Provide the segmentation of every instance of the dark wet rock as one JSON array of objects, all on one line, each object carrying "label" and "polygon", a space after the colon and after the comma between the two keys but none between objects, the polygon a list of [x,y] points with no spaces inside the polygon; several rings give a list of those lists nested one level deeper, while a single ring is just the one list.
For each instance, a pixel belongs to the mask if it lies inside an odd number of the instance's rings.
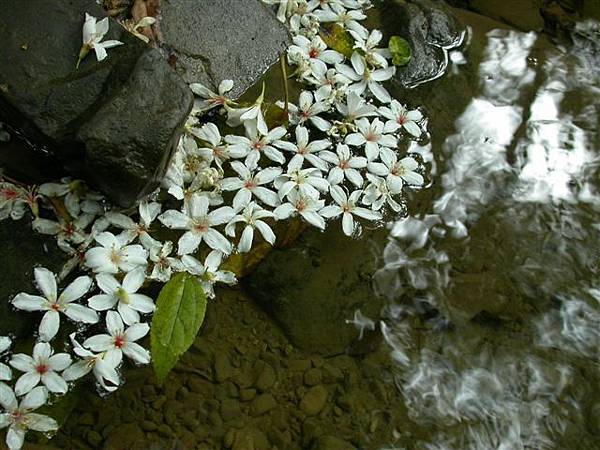
[{"label": "dark wet rock", "polygon": [[321,385],[310,388],[300,401],[300,409],[308,416],[314,416],[318,414],[324,408],[327,401],[328,395],[327,389]]},{"label": "dark wet rock", "polygon": [[274,385],[276,381],[276,375],[274,369],[270,365],[266,364],[264,368],[258,377],[255,383],[255,387],[261,391],[266,391],[270,389]]},{"label": "dark wet rock", "polygon": [[106,193],[111,199],[123,205],[130,205],[135,199],[156,187],[172,152],[173,145],[191,108],[193,97],[187,86],[156,50],[129,34],[112,18],[106,39],[119,39],[126,44],[109,50],[108,58],[99,63],[92,52],[84,59],[79,70],[75,70],[85,12],[100,18],[104,15],[94,0],[68,0],[52,3],[41,0],[7,0],[0,11],[0,40],[3,44],[0,64],[0,115],[7,123],[22,131],[36,144],[46,146],[64,166],[76,176],[84,177]]},{"label": "dark wet rock", "polygon": [[310,450],[351,450],[357,448],[346,441],[343,440],[334,436],[326,435],[327,436],[322,436],[316,440]]},{"label": "dark wet rock", "polygon": [[85,169],[89,179],[121,205],[128,205],[139,196],[148,193],[158,186],[179,138],[179,132],[190,110],[192,98],[188,88],[155,50],[146,50],[138,58],[128,78],[121,83],[121,89],[112,100],[100,107],[94,116],[80,128],[76,138],[85,144]]},{"label": "dark wet rock", "polygon": [[274,64],[290,42],[290,38],[286,29],[260,0],[204,0],[200,3],[196,0],[164,0],[161,9],[162,16],[160,24],[162,34],[163,46],[172,53],[176,69],[187,83],[200,82],[215,89],[223,79],[232,79],[235,83],[230,95],[237,97],[253,85],[268,68]]},{"label": "dark wet rock", "polygon": [[307,370],[304,374],[304,383],[308,386],[314,386],[320,384],[322,379],[322,374],[320,370],[318,369],[315,368]]},{"label": "dark wet rock", "polygon": [[259,429],[252,427],[247,427],[240,430],[232,430],[228,434],[228,438],[227,447],[233,450],[270,450],[271,446],[265,434]]},{"label": "dark wet rock", "polygon": [[251,404],[250,410],[250,414],[255,417],[264,414],[277,406],[277,403],[274,397],[270,394],[263,394],[255,397]]},{"label": "dark wet rock", "polygon": [[223,420],[228,421],[240,416],[241,412],[240,404],[237,400],[231,399],[224,399],[221,404],[221,410],[220,412]]},{"label": "dark wet rock", "polygon": [[221,383],[232,377],[235,371],[227,355],[223,354],[218,354],[215,358],[214,368],[215,376],[217,382]]},{"label": "dark wet rock", "polygon": [[[294,345],[301,349],[326,355],[340,354],[347,350],[358,337],[358,329],[345,321],[352,319],[356,310],[360,309],[365,317],[378,318],[382,301],[374,295],[371,284],[371,277],[376,268],[368,233],[358,240],[351,240],[338,230],[339,222],[333,222],[326,234],[309,228],[292,248],[274,249],[247,280],[250,295],[279,323]],[[307,365],[298,370],[304,371],[310,367],[310,360]]]},{"label": "dark wet rock", "polygon": [[241,401],[246,402],[251,400],[255,398],[257,392],[256,389],[242,389],[239,394],[239,397]]},{"label": "dark wet rock", "polygon": [[147,448],[144,433],[138,425],[134,423],[127,424],[121,425],[112,430],[104,443],[103,448],[109,450],[125,450],[142,449]]},{"label": "dark wet rock", "polygon": [[38,234],[31,229],[31,219],[27,216],[18,221],[7,219],[0,222],[0,245],[2,261],[2,269],[0,273],[0,334],[5,334],[9,331],[17,337],[30,336],[33,332],[37,332],[37,325],[42,317],[40,313],[16,312],[9,302],[19,292],[34,294],[38,293],[34,280],[33,272],[35,267],[45,267],[54,272],[58,273],[66,261],[64,253],[57,246],[54,238]]},{"label": "dark wet rock", "polygon": [[380,12],[381,28],[386,36],[398,35],[406,39],[411,46],[412,54],[410,62],[404,67],[398,67],[395,78],[398,83],[405,87],[412,87],[424,82],[435,78],[443,74],[447,65],[447,49],[456,46],[461,42],[464,28],[455,17],[450,7],[441,0],[413,0],[408,3],[402,0],[392,0],[381,5]]}]

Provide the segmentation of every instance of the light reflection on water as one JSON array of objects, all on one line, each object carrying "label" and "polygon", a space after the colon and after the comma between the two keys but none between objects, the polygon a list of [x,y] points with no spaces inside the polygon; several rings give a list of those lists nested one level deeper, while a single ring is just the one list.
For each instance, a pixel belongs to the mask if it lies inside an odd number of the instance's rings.
[{"label": "light reflection on water", "polygon": [[[588,22],[579,25],[572,49],[549,49],[541,65],[531,54],[538,38],[534,33],[495,30],[487,34],[487,47],[479,68],[480,92],[467,106],[455,123],[455,133],[447,138],[432,176],[440,194],[418,214],[390,225],[390,237],[383,254],[384,266],[375,274],[374,287],[389,301],[381,329],[398,367],[396,382],[413,420],[429,430],[430,435],[411,448],[436,449],[600,449],[596,419],[600,406],[600,248],[599,143],[596,131],[600,98],[599,58],[600,24]],[[400,437],[390,448],[401,448],[412,440]],[[419,149],[416,144],[412,148],[431,160],[431,148]],[[532,92],[531,101],[522,100]]]}]

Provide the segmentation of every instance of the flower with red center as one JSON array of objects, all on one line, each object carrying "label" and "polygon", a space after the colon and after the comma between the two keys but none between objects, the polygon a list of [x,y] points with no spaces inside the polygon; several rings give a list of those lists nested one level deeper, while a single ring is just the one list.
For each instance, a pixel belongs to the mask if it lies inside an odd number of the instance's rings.
[{"label": "flower with red center", "polygon": [[249,204],[254,196],[267,205],[274,207],[279,203],[279,199],[276,193],[263,186],[273,182],[282,172],[282,169],[278,167],[270,167],[259,171],[255,173],[239,161],[231,161],[231,168],[237,173],[238,177],[229,177],[222,180],[221,187],[224,191],[237,191],[233,201],[233,209],[237,212],[242,210]]},{"label": "flower with red center", "polygon": [[324,200],[316,199],[302,195],[296,190],[292,190],[287,197],[288,201],[277,207],[273,212],[274,217],[278,220],[284,220],[294,216],[299,215],[310,224],[324,230],[325,226],[325,222],[318,212],[324,205]]},{"label": "flower with red center", "polygon": [[42,267],[34,269],[34,275],[38,288],[43,296],[20,293],[12,300],[12,304],[19,309],[27,311],[46,311],[39,325],[39,335],[41,340],[50,341],[56,334],[60,325],[60,313],[64,314],[71,319],[77,322],[90,323],[95,323],[99,320],[97,314],[92,310],[75,302],[89,291],[93,280],[87,276],[78,277],[63,290],[59,296],[55,275],[50,271]]},{"label": "flower with red center", "polygon": [[2,407],[6,412],[0,415],[0,429],[8,427],[6,435],[6,444],[10,450],[17,450],[23,447],[26,431],[32,430],[44,433],[48,433],[58,429],[58,425],[55,420],[47,416],[31,412],[47,403],[48,397],[48,390],[41,385],[29,391],[19,403],[12,389],[6,384],[0,383],[0,403]]},{"label": "flower with red center", "polygon": [[153,300],[149,297],[143,294],[137,292],[142,286],[146,277],[144,268],[139,268],[126,274],[121,284],[113,275],[105,273],[97,274],[96,281],[102,293],[93,296],[88,299],[88,305],[95,310],[99,311],[103,311],[111,309],[117,306],[117,310],[127,325],[139,322],[140,318],[140,313],[148,314],[154,311],[155,307]]},{"label": "flower with red center", "polygon": [[309,162],[312,166],[324,172],[328,170],[328,166],[327,162],[320,158],[318,153],[332,146],[330,139],[325,139],[309,142],[309,133],[306,126],[298,125],[295,130],[296,144],[289,141],[279,140],[274,143],[275,146],[289,152],[294,153],[293,157],[288,164],[288,171],[292,171],[301,169],[305,160]]},{"label": "flower with red center", "polygon": [[333,164],[334,166],[329,173],[327,179],[331,185],[335,185],[340,184],[346,178],[357,187],[362,187],[363,182],[363,178],[359,170],[365,168],[367,164],[367,159],[361,156],[353,156],[348,146],[344,144],[337,144],[336,153],[329,151],[324,151],[319,154],[321,158]]},{"label": "flower with red center", "polygon": [[234,216],[234,211],[231,207],[227,206],[220,207],[213,211],[209,212],[209,199],[205,196],[194,193],[185,204],[184,211],[170,210],[163,213],[159,218],[162,223],[169,228],[183,230],[187,231],[179,238],[178,247],[178,255],[193,253],[203,241],[211,248],[220,250],[227,254],[231,252],[232,248],[231,244],[215,227],[229,221]]},{"label": "flower with red center", "polygon": [[395,132],[400,129],[403,129],[411,135],[418,138],[422,133],[419,123],[423,120],[423,116],[419,110],[409,110],[396,100],[392,100],[389,106],[379,108],[380,114],[387,119],[384,128],[384,133]]},{"label": "flower with red center", "polygon": [[9,363],[12,367],[25,373],[18,379],[15,385],[15,393],[20,396],[26,394],[41,382],[52,392],[59,393],[66,393],[68,389],[66,382],[57,372],[63,371],[71,364],[71,357],[66,353],[53,354],[52,348],[48,343],[42,342],[35,345],[33,351],[33,357],[25,354],[17,354],[13,355]]},{"label": "flower with red center", "polygon": [[114,359],[120,360],[123,353],[136,363],[143,364],[149,363],[150,359],[150,355],[148,351],[135,342],[145,336],[149,330],[148,324],[144,323],[135,323],[126,328],[119,314],[114,311],[108,311],[106,317],[106,323],[108,334],[101,334],[90,337],[84,341],[83,346],[88,348],[95,352],[105,352],[115,354]]},{"label": "flower with red center", "polygon": [[199,102],[197,106],[200,112],[204,112],[216,107],[228,105],[235,105],[234,101],[227,97],[227,93],[233,88],[233,80],[222,80],[218,87],[218,92],[216,93],[199,83],[193,83],[189,85],[192,92],[203,99]]},{"label": "flower with red center", "polygon": [[360,190],[353,191],[349,197],[344,190],[340,186],[336,185],[331,187],[330,193],[336,204],[327,206],[319,211],[322,216],[329,219],[342,215],[342,227],[345,234],[349,236],[353,235],[357,227],[353,217],[354,215],[372,221],[381,220],[382,216],[378,212],[357,206],[358,201],[363,192]]},{"label": "flower with red center", "polygon": [[378,159],[381,147],[394,148],[397,144],[397,139],[394,135],[384,133],[384,124],[377,118],[370,122],[367,118],[362,118],[356,121],[358,132],[347,135],[344,143],[355,146],[364,146],[366,155],[369,162]]}]

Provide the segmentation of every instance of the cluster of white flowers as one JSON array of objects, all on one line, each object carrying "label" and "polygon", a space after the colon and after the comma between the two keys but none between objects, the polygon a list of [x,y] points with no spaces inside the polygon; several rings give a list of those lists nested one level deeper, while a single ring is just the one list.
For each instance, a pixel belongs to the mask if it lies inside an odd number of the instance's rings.
[{"label": "cluster of white flowers", "polygon": [[[138,204],[137,211],[119,211],[80,181],[67,178],[29,191],[7,180],[0,182],[0,218],[20,219],[29,207],[34,217],[33,229],[56,238],[59,246],[70,258],[58,276],[43,267],[33,270],[40,295],[20,293],[11,302],[17,309],[42,314],[33,355],[16,354],[0,365],[0,403],[6,412],[0,416],[0,427],[9,427],[7,442],[10,449],[20,449],[27,428],[48,433],[58,427],[53,419],[30,412],[53,396],[66,393],[71,382],[92,372],[100,388],[113,392],[121,383],[119,370],[124,355],[136,364],[148,364],[151,354],[136,342],[148,334],[155,300],[139,292],[148,281],[168,282],[174,273],[184,271],[199,277],[207,296],[214,297],[214,283],[235,284],[235,274],[219,268],[229,254],[249,252],[257,239],[275,245],[274,222],[296,216],[323,230],[328,220],[340,218],[345,235],[358,235],[363,221],[379,222],[388,206],[394,212],[402,211],[400,199],[406,186],[420,187],[424,181],[419,163],[410,156],[397,154],[401,139],[420,136],[423,117],[418,110],[410,111],[390,96],[383,83],[395,74],[387,48],[377,48],[383,37],[378,30],[369,31],[360,24],[370,3],[366,0],[263,0],[278,5],[278,18],[289,25],[294,40],[287,53],[287,62],[295,68],[295,76],[305,87],[296,104],[276,103],[290,115],[285,125],[270,128],[264,116],[264,90],[252,105],[242,107],[227,96],[234,84],[228,79],[221,82],[216,93],[198,83],[190,86],[198,98],[160,190]],[[320,30],[333,24],[344,28],[356,42],[350,61],[322,41]],[[60,335],[61,314],[78,325],[63,349],[72,353],[54,353],[50,342]],[[205,113],[213,108],[226,115],[228,127],[240,127],[240,134],[223,135]],[[161,226],[180,231],[176,242],[159,240],[156,231]],[[85,45],[103,54],[98,44],[105,32],[104,28]],[[0,354],[11,342],[0,337]],[[178,207],[164,211],[160,199]],[[23,373],[14,383],[11,367]],[[58,284],[70,277],[72,281],[62,290]],[[56,221],[45,218],[52,209]],[[72,272],[88,272],[73,279]]]}]

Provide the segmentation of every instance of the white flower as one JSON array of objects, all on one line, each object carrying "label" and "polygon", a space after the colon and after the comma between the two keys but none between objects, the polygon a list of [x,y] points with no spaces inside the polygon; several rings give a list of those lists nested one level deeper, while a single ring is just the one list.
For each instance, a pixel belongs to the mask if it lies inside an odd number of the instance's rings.
[{"label": "white flower", "polygon": [[94,237],[96,241],[102,247],[95,247],[88,250],[85,255],[85,264],[97,273],[111,273],[115,274],[120,271],[127,272],[131,271],[141,266],[145,266],[147,263],[148,252],[140,245],[126,245],[126,238],[121,236],[115,236],[109,232],[103,232]]},{"label": "white flower", "polygon": [[150,43],[150,38],[137,30],[153,25],[157,20],[153,17],[147,16],[142,18],[136,23],[132,20],[127,20],[119,22],[124,26],[124,28],[132,34],[146,43]]},{"label": "white flower", "polygon": [[47,403],[47,390],[41,386],[33,389],[23,398],[19,404],[13,391],[6,385],[0,382],[0,403],[6,412],[0,414],[0,429],[8,427],[6,438],[6,444],[10,450],[18,450],[22,448],[26,432],[30,430],[46,433],[54,431],[58,429],[58,425],[56,421],[50,417],[31,412]]},{"label": "white flower", "polygon": [[378,83],[384,81],[391,79],[395,73],[396,67],[392,66],[385,68],[372,70],[368,68],[363,57],[359,53],[355,51],[351,58],[352,67],[344,64],[336,64],[336,70],[354,82],[354,83],[348,86],[349,91],[362,95],[368,89],[381,103],[389,103],[391,99],[390,95],[384,87]]},{"label": "white flower", "polygon": [[183,255],[182,262],[189,273],[199,277],[205,293],[209,298],[214,298],[214,284],[218,282],[232,285],[237,282],[235,274],[229,271],[219,270],[223,258],[223,254],[217,250],[212,250],[203,263],[190,255]]},{"label": "white flower", "polygon": [[[63,372],[63,378],[67,381],[73,381],[81,378],[92,371],[98,383],[106,390],[110,392],[116,390],[120,382],[119,376],[116,369],[120,362],[119,355],[115,352],[107,352],[95,354],[82,346],[74,339],[75,333],[71,333],[70,337],[73,344],[73,351],[82,359],[74,363]],[[111,385],[107,385],[107,380]]]},{"label": "white flower", "polygon": [[[7,381],[12,379],[12,372],[9,366],[3,363],[0,363],[0,381]],[[6,336],[0,336],[0,355],[10,348],[9,347],[12,343],[10,338]]]},{"label": "white flower", "polygon": [[317,212],[322,209],[325,203],[324,200],[317,200],[307,196],[304,196],[293,190],[288,196],[288,202],[277,207],[273,212],[274,217],[278,220],[284,220],[295,215],[299,215],[305,220],[314,226],[321,229],[325,229],[325,223],[323,219]]},{"label": "white flower", "polygon": [[309,132],[304,126],[297,126],[295,130],[296,144],[288,141],[278,140],[272,144],[279,148],[294,153],[294,155],[288,164],[288,171],[294,171],[302,168],[305,159],[316,168],[322,171],[328,171],[328,166],[327,162],[321,159],[316,153],[331,147],[331,140],[325,139],[309,142]]},{"label": "white flower", "polygon": [[87,55],[91,49],[94,49],[98,61],[104,60],[107,56],[106,49],[121,45],[124,43],[117,40],[110,40],[103,42],[101,42],[109,29],[109,18],[107,17],[98,22],[96,18],[86,13],[83,28],[83,44],[80,50],[77,66],[78,68],[80,63]]},{"label": "white flower", "polygon": [[349,92],[346,99],[346,104],[340,103],[336,104],[339,113],[342,114],[347,122],[353,122],[358,118],[378,115],[377,108],[373,105],[366,102],[360,95],[355,92]]},{"label": "white flower", "polygon": [[85,230],[94,219],[94,215],[90,214],[82,214],[72,221],[68,222],[59,217],[59,222],[37,217],[32,223],[32,228],[38,233],[47,235],[56,236],[59,245],[69,242],[75,244],[79,244],[85,241],[88,235]]},{"label": "white flower", "polygon": [[[290,123],[294,125],[303,125],[308,121],[318,129],[321,131],[328,131],[331,127],[331,123],[328,121],[318,116],[318,114],[328,111],[331,107],[329,105],[321,101],[314,102],[313,94],[308,91],[303,91],[299,97],[299,106],[297,107],[292,104],[288,104],[290,115]],[[283,103],[277,102],[278,106],[283,107]]]},{"label": "white flower", "polygon": [[233,88],[233,80],[222,80],[218,87],[218,93],[215,93],[200,83],[194,83],[190,84],[190,89],[197,95],[203,99],[202,101],[196,102],[195,107],[199,112],[204,112],[216,107],[236,105],[230,98],[225,95]]},{"label": "white flower", "polygon": [[332,68],[323,71],[321,66],[313,68],[314,80],[310,80],[317,88],[314,94],[315,99],[319,102],[333,103],[337,98],[343,94],[347,85],[352,81],[340,74],[336,70]]},{"label": "white flower", "polygon": [[266,4],[273,5],[277,4],[279,5],[277,13],[277,17],[280,22],[285,23],[287,18],[290,18],[300,10],[301,6],[306,7],[306,0],[261,0]]},{"label": "white flower", "polygon": [[229,222],[234,215],[234,211],[231,207],[225,206],[208,213],[209,201],[206,197],[196,194],[192,194],[189,200],[186,204],[185,213],[180,211],[172,210],[167,211],[158,218],[166,227],[174,229],[187,230],[180,238],[178,244],[178,255],[193,253],[204,240],[208,246],[214,249],[219,250],[226,254],[230,253],[232,249],[231,243],[219,232],[212,227]]},{"label": "white flower", "polygon": [[149,330],[149,325],[145,323],[137,323],[133,324],[126,329],[122,320],[118,313],[114,311],[108,311],[106,315],[106,326],[109,334],[94,335],[83,342],[83,346],[88,348],[93,351],[98,352],[116,353],[117,356],[113,356],[112,359],[120,361],[123,353],[136,363],[142,364],[146,364],[150,362],[150,352],[135,342],[145,336]]},{"label": "white flower", "polygon": [[158,243],[149,249],[150,259],[154,264],[150,278],[160,281],[165,282],[169,281],[172,275],[172,271],[182,271],[183,267],[180,260],[169,256],[173,249],[173,244],[170,240],[162,244]]},{"label": "white flower", "polygon": [[4,220],[10,216],[12,220],[18,220],[23,217],[26,211],[26,199],[27,192],[23,189],[11,183],[5,182],[0,182],[0,220]]},{"label": "white flower", "polygon": [[121,284],[111,275],[107,273],[101,273],[96,276],[96,281],[103,294],[98,294],[89,298],[88,303],[90,307],[98,311],[102,311],[112,309],[115,305],[124,322],[129,325],[139,322],[140,318],[140,313],[152,313],[155,309],[155,304],[151,298],[137,292],[142,286],[145,280],[145,272],[143,268],[139,268],[126,274]]},{"label": "white flower", "polygon": [[262,153],[272,161],[283,164],[285,159],[282,153],[271,145],[275,141],[281,139],[286,133],[286,129],[280,126],[264,133],[259,131],[255,121],[250,121],[245,124],[246,136],[229,135],[225,137],[225,141],[230,144],[229,151],[238,154],[246,155],[245,164],[250,170],[256,169]]},{"label": "white flower", "polygon": [[261,219],[273,217],[273,213],[262,208],[253,202],[245,206],[243,213],[235,216],[226,227],[225,231],[228,236],[235,236],[235,230],[236,224],[241,222],[246,224],[242,233],[241,237],[237,246],[237,250],[242,254],[251,250],[254,234],[254,230],[258,229],[265,241],[272,245],[275,243],[276,237],[270,227]]},{"label": "white flower", "polygon": [[380,107],[379,112],[382,116],[388,119],[384,128],[385,132],[394,132],[401,128],[403,128],[409,133],[417,138],[421,136],[422,131],[418,124],[423,118],[422,113],[418,110],[408,110],[396,100],[392,100],[389,107]]},{"label": "white flower", "polygon": [[[193,134],[204,142],[206,146],[198,148],[198,152],[207,163],[210,164],[214,161],[217,165],[219,167],[230,158],[230,154],[228,146],[223,144],[221,135],[217,126],[213,123],[206,123],[199,129],[194,129]],[[238,157],[245,156],[245,152],[244,154],[237,156]]]},{"label": "white flower", "polygon": [[310,197],[314,199],[319,199],[320,195],[319,191],[322,193],[327,193],[329,189],[329,182],[323,178],[321,172],[315,168],[309,168],[305,169],[288,170],[288,172],[277,179],[274,184],[278,191],[279,198],[283,200],[286,197],[293,191],[298,191],[301,195]]},{"label": "white flower", "polygon": [[322,159],[334,165],[330,171],[327,180],[332,185],[336,185],[342,182],[345,177],[358,188],[362,187],[363,181],[363,177],[358,169],[364,169],[367,165],[367,159],[363,157],[356,157],[352,155],[347,145],[343,144],[337,144],[336,153],[326,150],[318,154]]},{"label": "white flower", "polygon": [[393,197],[394,194],[390,192],[386,179],[371,174],[367,174],[367,178],[370,182],[365,189],[362,199],[362,203],[370,207],[374,210],[380,210],[386,202],[390,206],[393,211],[398,212],[402,211],[402,207]]},{"label": "white flower", "polygon": [[184,182],[191,182],[201,170],[208,167],[209,163],[204,158],[198,147],[197,143],[193,137],[188,135],[184,135],[180,139],[174,161],[182,177]]},{"label": "white flower", "polygon": [[335,50],[328,49],[324,41],[318,36],[316,36],[311,39],[301,35],[293,36],[293,44],[288,49],[288,55],[295,55],[309,62],[310,67],[320,66],[319,70],[323,73],[323,69],[327,70],[327,64],[331,65],[341,63],[345,57]]},{"label": "white flower", "polygon": [[30,391],[41,382],[45,385],[48,390],[55,393],[63,394],[67,392],[68,386],[65,380],[57,373],[67,368],[71,362],[71,357],[66,353],[61,353],[53,354],[53,350],[49,343],[41,342],[35,345],[33,349],[33,358],[25,354],[17,354],[13,355],[9,363],[14,368],[25,373],[17,380],[15,387],[15,392],[18,396],[22,396]]},{"label": "white flower", "polygon": [[38,192],[47,197],[51,197],[62,198],[68,213],[72,217],[78,217],[81,210],[79,192],[82,182],[79,180],[72,180],[68,177],[60,179],[61,183],[45,183],[41,185]]},{"label": "white flower", "polygon": [[373,161],[378,158],[380,151],[380,146],[389,148],[397,146],[397,140],[395,136],[388,134],[384,134],[384,124],[376,117],[371,123],[367,118],[362,118],[356,121],[356,125],[359,131],[358,133],[353,133],[346,136],[345,143],[354,146],[365,146],[365,151],[368,161]]},{"label": "white flower", "polygon": [[363,51],[366,62],[370,65],[376,67],[384,68],[388,66],[388,63],[386,59],[391,59],[391,54],[389,49],[379,48],[381,49],[376,48],[383,38],[383,34],[378,30],[373,30],[370,32],[364,27],[360,26],[350,30],[349,32],[355,40],[354,48],[357,48]]},{"label": "white flower", "polygon": [[152,223],[161,211],[161,204],[156,202],[148,202],[144,200],[138,205],[139,219],[139,223],[137,223],[130,217],[123,214],[109,211],[105,216],[112,225],[124,230],[121,234],[123,243],[128,244],[138,237],[141,243],[144,247],[148,248],[152,245],[153,241],[148,232]]},{"label": "white flower", "polygon": [[386,181],[389,190],[393,195],[401,192],[403,185],[403,180],[409,184],[416,186],[421,186],[424,182],[423,176],[414,171],[420,166],[412,157],[406,157],[399,161],[395,152],[389,149],[382,149],[381,158],[383,163],[370,162],[367,167],[370,172],[380,176],[386,177]]},{"label": "white flower", "polygon": [[241,210],[249,204],[253,195],[269,206],[275,207],[279,203],[279,199],[276,193],[263,186],[270,183],[281,174],[282,169],[277,167],[269,167],[254,173],[249,170],[245,165],[238,161],[233,161],[230,167],[240,176],[226,178],[222,180],[221,186],[224,191],[238,191],[233,200],[233,207],[236,212]]},{"label": "white flower", "polygon": [[341,4],[331,3],[321,10],[316,10],[313,12],[320,22],[333,22],[341,26],[352,29],[359,25],[358,21],[366,19],[366,15],[362,11],[356,10],[347,11]]},{"label": "white flower", "polygon": [[268,134],[268,128],[262,110],[262,106],[264,99],[265,86],[263,82],[262,91],[260,95],[252,106],[241,108],[232,108],[225,104],[228,116],[226,124],[232,127],[236,127],[247,122],[255,122],[255,127],[264,135]]},{"label": "white flower", "polygon": [[353,215],[372,221],[381,220],[382,217],[380,213],[364,208],[355,206],[363,191],[358,190],[351,193],[349,198],[340,186],[332,186],[330,192],[332,197],[337,204],[324,207],[319,213],[326,218],[333,218],[342,215],[342,227],[344,232],[347,236],[351,236],[355,233],[356,225]]},{"label": "white flower", "polygon": [[111,225],[106,218],[100,217],[94,222],[90,233],[83,242],[76,247],[65,241],[58,241],[58,247],[68,255],[69,259],[63,266],[59,274],[58,279],[62,281],[77,267],[84,270],[85,254],[88,248],[94,240],[94,237],[99,233],[107,229]]},{"label": "white flower", "polygon": [[87,276],[80,276],[67,286],[59,296],[58,294],[55,274],[44,268],[34,268],[34,275],[38,288],[44,297],[25,293],[20,293],[13,298],[12,303],[16,308],[27,311],[46,311],[39,325],[39,333],[40,339],[47,342],[54,338],[60,326],[60,313],[64,314],[71,319],[77,322],[90,323],[95,323],[99,320],[96,312],[82,305],[73,303],[88,292],[92,284],[92,279]]}]

